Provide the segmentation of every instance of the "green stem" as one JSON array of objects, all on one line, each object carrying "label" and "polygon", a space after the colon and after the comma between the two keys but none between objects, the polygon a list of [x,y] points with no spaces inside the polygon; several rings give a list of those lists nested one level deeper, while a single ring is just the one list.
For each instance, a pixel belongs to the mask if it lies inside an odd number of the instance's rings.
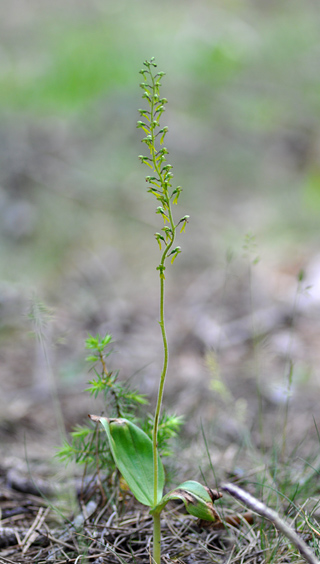
[{"label": "green stem", "polygon": [[[165,261],[171,254],[174,261],[179,251],[179,247],[172,250],[175,239],[176,229],[171,208],[171,199],[176,194],[174,200],[175,204],[181,191],[180,186],[169,195],[172,188],[171,179],[173,175],[170,171],[172,167],[171,165],[164,165],[168,151],[164,148],[156,150],[156,138],[161,134],[160,143],[161,147],[168,128],[159,129],[160,125],[159,120],[164,110],[165,98],[160,98],[159,93],[160,79],[164,73],[153,74],[152,68],[157,66],[153,59],[143,62],[147,70],[140,71],[145,81],[139,85],[144,89],[143,98],[147,99],[151,111],[139,110],[140,114],[145,117],[149,125],[139,120],[138,124],[148,135],[142,140],[150,150],[150,158],[140,155],[141,161],[151,167],[157,176],[145,178],[152,185],[148,191],[155,195],[162,205],[157,207],[157,212],[163,216],[164,223],[168,220],[169,227],[163,227],[164,235],[157,233],[155,235],[160,247],[163,241],[165,245],[158,268],[160,277],[160,287],[159,322],[163,343],[163,364],[159,382],[158,396],[156,404],[152,437],[153,455],[153,505],[155,506],[159,503],[158,494],[159,471],[158,464],[158,435],[162,403],[169,356],[165,322]],[[153,554],[155,563],[160,564],[161,556],[161,542],[160,515],[154,515],[154,533]],[[177,224],[182,223],[184,228],[188,216],[186,216]]]},{"label": "green stem", "polygon": [[163,366],[160,379],[157,402],[156,406],[153,433],[153,454],[154,476],[154,506],[158,502],[157,498],[158,486],[158,468],[157,445],[157,440],[159,421],[161,409],[163,394],[165,379],[167,371],[169,353],[165,327],[164,314],[164,281],[163,277],[160,277],[160,320],[159,322],[161,330],[163,342],[164,353]]},{"label": "green stem", "polygon": [[160,564],[161,560],[161,531],[160,518],[160,514],[156,514],[158,515],[153,515],[153,559],[156,564]]},{"label": "green stem", "polygon": [[[171,237],[167,243],[161,258],[159,267],[160,281],[160,317],[159,321],[162,337],[164,354],[162,371],[160,378],[153,430],[153,467],[154,489],[154,505],[158,504],[158,458],[157,443],[158,431],[163,395],[165,380],[167,372],[169,352],[165,326],[164,304],[165,302],[165,279],[164,275],[165,261],[174,242],[176,227],[174,223],[171,208],[171,204],[167,185],[165,181],[156,157],[155,140],[154,128],[150,127],[150,131],[152,140],[150,151],[154,169],[158,176],[166,202],[168,215],[171,231]],[[155,563],[160,564],[161,556],[161,541],[160,516],[153,516],[154,522],[153,556]],[[150,112],[151,125],[155,119],[154,98],[152,95]],[[155,81],[153,76],[150,72],[152,82],[153,92],[155,89]]]},{"label": "green stem", "polygon": [[111,394],[114,400],[115,408],[117,413],[117,417],[121,418],[122,416],[119,400],[119,396],[117,394],[115,389],[112,384],[111,380],[112,372],[108,372],[105,361],[103,355],[101,351],[98,351],[100,361],[102,365],[103,373],[104,375]]}]

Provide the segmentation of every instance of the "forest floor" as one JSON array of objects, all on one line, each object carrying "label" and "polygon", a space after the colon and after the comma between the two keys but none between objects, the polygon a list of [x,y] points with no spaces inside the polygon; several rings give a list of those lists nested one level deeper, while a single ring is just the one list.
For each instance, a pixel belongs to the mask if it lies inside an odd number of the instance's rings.
[{"label": "forest floor", "polygon": [[[168,411],[184,416],[184,425],[170,464],[171,483],[176,484],[186,479],[199,479],[214,488],[227,481],[235,482],[279,512],[318,553],[319,530],[319,424],[320,258],[307,256],[298,262],[269,266],[254,263],[250,257],[241,263],[230,260],[219,274],[214,269],[199,273],[178,272],[174,287],[168,279],[167,320],[170,349],[170,366],[164,403]],[[126,268],[114,253],[105,258],[105,263],[86,258],[75,273],[65,276],[62,281],[63,293],[51,294],[50,301],[55,304],[54,316],[43,306],[38,317],[21,316],[21,312],[30,313],[30,303],[8,291],[3,301],[8,321],[1,340],[1,421],[0,506],[1,510],[0,561],[4,563],[149,562],[151,545],[151,519],[146,508],[134,502],[131,493],[115,487],[113,499],[103,500],[96,475],[82,480],[82,467],[64,466],[54,457],[63,440],[59,419],[61,410],[66,431],[86,421],[88,412],[100,413],[104,406],[83,391],[90,376],[84,361],[83,343],[87,333],[113,332],[118,353],[113,361],[124,379],[132,377],[134,385],[154,402],[161,359],[161,345],[158,332],[156,292],[147,291],[147,280],[135,285],[134,301],[128,285]],[[202,526],[179,506],[172,506],[163,516],[163,562],[299,562],[299,556],[290,542],[262,519],[225,494],[215,505],[225,524],[221,529]],[[227,525],[229,515],[240,515],[236,524]],[[112,272],[112,283],[103,265],[108,264]]]}]

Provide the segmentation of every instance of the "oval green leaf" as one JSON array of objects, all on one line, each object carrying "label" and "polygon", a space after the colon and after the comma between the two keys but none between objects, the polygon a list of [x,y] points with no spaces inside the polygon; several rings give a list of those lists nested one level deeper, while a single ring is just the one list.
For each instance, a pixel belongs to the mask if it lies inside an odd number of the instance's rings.
[{"label": "oval green leaf", "polygon": [[[93,415],[88,415],[92,420],[102,424],[106,432],[109,442],[111,451],[117,467],[134,495],[139,502],[150,507],[154,507],[153,472],[153,451],[152,442],[148,435],[136,425],[124,418],[110,419]],[[158,454],[158,504],[162,497],[165,478],[163,466],[160,458]]]},{"label": "oval green leaf", "polygon": [[183,483],[163,497],[161,501],[149,512],[152,514],[160,514],[165,505],[171,500],[181,500],[184,504],[187,512],[199,519],[212,522],[219,522],[220,518],[213,506],[214,501],[222,497],[222,494],[208,488],[195,481],[190,480]]}]

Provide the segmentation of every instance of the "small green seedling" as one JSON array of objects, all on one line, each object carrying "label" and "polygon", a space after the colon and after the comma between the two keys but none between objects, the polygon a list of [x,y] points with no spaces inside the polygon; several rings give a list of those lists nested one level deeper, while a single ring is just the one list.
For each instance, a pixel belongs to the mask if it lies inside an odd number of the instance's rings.
[{"label": "small green seedling", "polygon": [[[93,376],[85,391],[95,398],[102,396],[106,412],[112,417],[127,419],[140,425],[147,435],[152,439],[154,417],[149,413],[139,419],[140,406],[148,404],[146,397],[140,394],[127,382],[119,379],[119,371],[110,370],[110,357],[113,353],[112,344],[112,336],[108,334],[102,336],[98,334],[95,336],[89,335],[86,341],[86,349],[90,352],[86,359],[90,363]],[[96,473],[100,482],[100,487],[103,498],[109,485],[113,488],[116,468],[107,437],[103,430],[102,426],[93,426],[89,424],[78,425],[73,428],[69,441],[65,441],[57,454],[59,458],[67,463],[71,461],[84,466],[83,479],[88,471]],[[182,417],[162,412],[158,430],[158,450],[162,457],[171,455],[170,441],[177,435],[182,424]]]},{"label": "small green seedling", "polygon": [[160,96],[161,79],[165,73],[154,70],[157,66],[153,59],[144,62],[144,67],[140,72],[144,80],[140,85],[143,91],[142,97],[147,100],[148,108],[139,110],[141,119],[136,126],[142,129],[146,135],[142,140],[148,150],[148,156],[140,155],[140,161],[151,169],[152,174],[146,177],[149,192],[156,198],[158,206],[155,212],[163,218],[163,228],[154,234],[162,253],[158,267],[160,282],[160,317],[159,322],[162,336],[164,355],[163,366],[159,381],[159,388],[153,426],[152,439],[135,423],[124,417],[109,418],[90,415],[91,420],[102,424],[106,432],[115,464],[138,501],[149,507],[154,522],[153,535],[153,559],[156,564],[160,564],[161,556],[161,541],[160,518],[161,512],[170,500],[182,500],[188,513],[201,519],[213,522],[220,521],[212,503],[222,495],[194,481],[186,481],[170,492],[163,496],[165,478],[163,466],[158,450],[158,434],[165,380],[168,366],[168,345],[165,326],[164,304],[166,263],[169,258],[172,264],[181,251],[180,246],[175,246],[176,230],[183,232],[189,219],[187,214],[176,222],[173,217],[172,205],[177,203],[182,190],[180,186],[172,188],[172,166],[166,163],[167,149],[162,145],[169,128],[160,126],[160,119],[164,111],[167,99]]}]

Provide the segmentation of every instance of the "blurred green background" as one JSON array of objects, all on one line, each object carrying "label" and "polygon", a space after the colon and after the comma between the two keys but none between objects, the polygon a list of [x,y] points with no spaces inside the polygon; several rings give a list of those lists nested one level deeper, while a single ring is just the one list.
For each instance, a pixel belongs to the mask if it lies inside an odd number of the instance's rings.
[{"label": "blurred green background", "polygon": [[263,252],[288,257],[316,250],[319,238],[320,186],[320,16],[318,2],[226,0],[169,1],[139,0],[81,0],[73,1],[1,0],[0,89],[0,269],[2,281],[20,283],[29,288],[54,288],[65,272],[75,268],[83,252],[103,254],[106,248],[117,250],[132,269],[154,268],[157,260],[153,235],[156,223],[153,200],[146,192],[144,178],[146,172],[136,157],[143,151],[140,131],[136,129],[137,109],[143,106],[138,73],[144,59],[155,56],[160,70],[165,70],[162,93],[169,101],[162,123],[170,128],[165,142],[170,151],[169,162],[174,165],[175,180],[184,187],[180,211],[192,217],[182,245],[189,250],[179,258],[180,268],[201,269],[213,264],[230,247],[240,249],[246,232],[253,231]]}]

